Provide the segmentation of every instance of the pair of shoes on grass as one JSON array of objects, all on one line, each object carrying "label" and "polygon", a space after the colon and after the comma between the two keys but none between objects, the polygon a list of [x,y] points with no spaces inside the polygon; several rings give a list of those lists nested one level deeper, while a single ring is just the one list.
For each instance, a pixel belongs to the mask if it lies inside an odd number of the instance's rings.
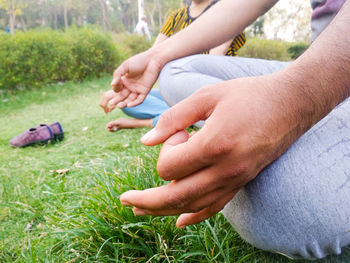
[{"label": "pair of shoes on grass", "polygon": [[27,130],[19,135],[13,138],[9,142],[11,146],[16,147],[24,147],[35,144],[45,144],[49,142],[50,141],[59,141],[63,140],[64,136],[63,128],[59,122],[56,122],[49,125],[44,124],[40,124],[34,128],[31,128]]}]

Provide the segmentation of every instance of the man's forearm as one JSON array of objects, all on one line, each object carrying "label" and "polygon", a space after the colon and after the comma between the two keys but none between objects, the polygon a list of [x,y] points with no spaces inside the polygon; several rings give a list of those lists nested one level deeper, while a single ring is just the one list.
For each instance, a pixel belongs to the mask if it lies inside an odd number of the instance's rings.
[{"label": "man's forearm", "polygon": [[264,13],[274,5],[279,0],[221,0],[185,29],[170,38],[159,45],[154,49],[154,53],[163,64],[171,60],[193,54],[199,53],[217,46],[233,38],[241,32],[258,17]]},{"label": "man's forearm", "polygon": [[[276,75],[281,75],[281,78],[287,82],[287,88],[291,95],[290,98],[298,101],[289,101],[288,104],[299,108],[300,128],[301,132],[305,131],[322,118],[328,113],[337,105],[350,95],[350,26],[350,3],[347,1],[341,10],[332,22],[303,55],[288,67]],[[281,85],[281,89],[285,88]]]}]

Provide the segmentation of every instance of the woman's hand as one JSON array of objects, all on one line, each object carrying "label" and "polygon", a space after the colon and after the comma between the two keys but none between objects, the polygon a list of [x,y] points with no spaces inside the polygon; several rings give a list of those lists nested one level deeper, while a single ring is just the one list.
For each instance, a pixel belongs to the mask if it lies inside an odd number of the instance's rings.
[{"label": "woman's hand", "polygon": [[156,81],[163,65],[157,58],[152,49],[149,50],[134,56],[125,61],[115,70],[111,86],[113,87],[113,91],[108,91],[101,96],[100,105],[104,110],[107,113],[111,111],[116,107],[120,108],[137,106],[142,103]]}]

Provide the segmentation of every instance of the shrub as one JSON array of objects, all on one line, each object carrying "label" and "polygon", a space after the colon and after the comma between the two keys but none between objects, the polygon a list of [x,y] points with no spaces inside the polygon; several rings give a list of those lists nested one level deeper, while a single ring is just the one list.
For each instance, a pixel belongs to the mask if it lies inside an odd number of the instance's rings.
[{"label": "shrub", "polygon": [[238,51],[238,55],[241,56],[246,57],[261,58],[265,59],[274,60],[287,61],[292,58],[288,52],[288,43],[274,40],[265,40],[254,38],[249,38],[246,43],[245,46]]},{"label": "shrub", "polygon": [[124,58],[128,58],[129,57],[147,50],[148,49],[152,46],[153,42],[154,41],[148,41],[145,37],[139,36],[135,34],[121,33],[123,34],[116,34],[112,37],[114,41],[122,51],[125,56]]},{"label": "shrub", "polygon": [[288,51],[291,56],[292,59],[295,59],[299,57],[309,46],[309,44],[301,42],[297,42],[299,43],[294,43],[289,47],[287,51]]},{"label": "shrub", "polygon": [[120,52],[115,46],[109,36],[97,30],[85,29],[70,29],[66,33],[48,30],[42,31],[19,32],[14,36],[2,34],[0,38],[0,89],[12,90],[20,87],[26,88],[39,86],[43,84],[60,81],[77,80],[81,80],[85,78],[98,77],[105,72],[112,72],[121,60]]}]

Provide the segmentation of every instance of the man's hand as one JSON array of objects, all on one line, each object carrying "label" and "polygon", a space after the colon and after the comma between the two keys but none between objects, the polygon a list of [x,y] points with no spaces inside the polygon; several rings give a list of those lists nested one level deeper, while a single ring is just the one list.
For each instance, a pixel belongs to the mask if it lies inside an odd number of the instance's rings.
[{"label": "man's hand", "polygon": [[[164,142],[158,161],[157,170],[162,178],[171,182],[167,185],[142,191],[130,191],[123,194],[120,198],[122,204],[134,206],[134,214],[139,215],[172,215],[181,214],[177,221],[177,226],[180,227],[201,222],[218,212],[232,199],[239,189],[251,180],[267,165],[277,158],[302,133],[299,124],[301,116],[295,114],[291,105],[286,101],[286,93],[280,92],[281,88],[279,84],[272,76],[231,80],[201,89],[188,98],[174,106],[162,115],[156,127],[142,138],[142,142],[146,145],[154,145]],[[200,120],[205,120],[205,126],[194,135],[189,137],[184,129]],[[296,98],[287,97],[292,101]]]},{"label": "man's hand", "polygon": [[[325,30],[315,41],[308,50],[289,66],[277,73],[259,77],[232,80],[203,88],[162,114],[157,126],[142,138],[144,145],[154,145],[165,142],[159,157],[157,170],[163,179],[171,181],[168,185],[143,191],[129,191],[120,196],[121,204],[134,206],[134,212],[138,215],[170,215],[181,214],[177,221],[179,227],[197,223],[211,216],[222,209],[241,187],[254,178],[261,170],[278,157],[301,135],[327,114],[350,94],[349,83],[350,56],[348,47],[350,42],[349,28],[347,23],[350,19],[350,2],[346,1],[342,9]],[[220,1],[221,5],[211,8],[202,18],[203,23],[194,23],[192,29],[197,29],[194,25],[212,25],[205,18],[215,14],[217,8],[232,4],[243,5],[238,1]],[[205,120],[204,128],[189,138],[183,129],[200,120]],[[183,36],[187,43],[191,43],[191,31],[184,30],[168,40],[175,42]],[[333,39],[337,39],[337,48],[332,49],[328,48]],[[249,0],[243,4],[253,5]]]},{"label": "man's hand", "polygon": [[141,53],[130,58],[121,64],[115,71],[111,85],[114,91],[109,91],[103,94],[100,103],[100,105],[104,110],[107,113],[111,111],[116,107],[120,108],[137,106],[142,103],[156,81],[163,65],[156,58],[151,48],[148,51]]}]

